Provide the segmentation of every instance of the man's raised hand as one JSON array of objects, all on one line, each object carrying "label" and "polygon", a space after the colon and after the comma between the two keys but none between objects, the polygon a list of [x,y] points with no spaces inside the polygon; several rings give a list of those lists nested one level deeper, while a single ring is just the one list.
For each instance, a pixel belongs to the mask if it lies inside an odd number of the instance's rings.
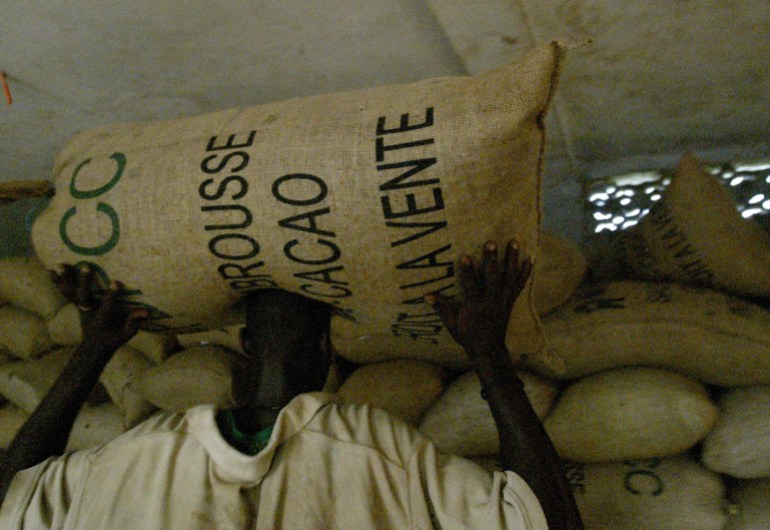
[{"label": "man's raised hand", "polygon": [[96,283],[94,270],[87,265],[77,268],[71,265],[62,264],[59,271],[50,271],[50,277],[67,299],[78,307],[83,333],[83,342],[100,350],[112,353],[131,339],[138,330],[140,323],[150,315],[146,309],[128,308],[119,300],[123,287],[119,282],[113,282],[101,298],[96,295]]},{"label": "man's raised hand", "polygon": [[462,256],[459,265],[459,281],[465,296],[462,302],[454,298],[435,293],[426,296],[424,301],[434,307],[453,338],[466,350],[473,361],[477,355],[487,352],[505,350],[505,338],[509,316],[516,300],[521,293],[532,271],[532,263],[530,259],[520,260],[518,243],[513,239],[506,245],[504,261],[500,264],[497,244],[490,240],[483,247],[481,264],[477,266],[469,255]]}]

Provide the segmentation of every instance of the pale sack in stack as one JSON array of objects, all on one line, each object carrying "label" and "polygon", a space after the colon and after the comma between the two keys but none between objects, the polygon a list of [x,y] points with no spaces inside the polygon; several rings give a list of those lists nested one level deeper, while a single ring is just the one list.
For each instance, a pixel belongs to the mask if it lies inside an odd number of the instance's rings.
[{"label": "pale sack in stack", "polygon": [[559,455],[564,459],[582,462],[597,462],[671,456],[685,452],[703,439],[717,420],[718,408],[710,401],[707,389],[699,382],[674,372],[649,368],[620,368],[592,375],[575,382],[564,390],[544,425]]},{"label": "pale sack in stack", "polygon": [[[232,307],[249,290],[278,287],[333,304],[346,319],[335,319],[336,348],[342,355],[382,360],[405,352],[448,365],[468,365],[465,357],[422,296],[433,291],[456,292],[455,262],[463,252],[478,255],[484,241],[518,238],[523,253],[536,257],[540,222],[540,192],[544,139],[544,120],[560,70],[565,48],[553,43],[537,48],[518,61],[479,76],[432,79],[416,83],[319,96],[226,111],[174,121],[115,125],[80,133],[58,154],[53,171],[57,194],[35,221],[31,237],[44,264],[91,262],[105,286],[109,279],[124,281],[131,301],[152,311],[145,328],[192,332],[233,323],[238,314]],[[514,355],[549,364],[528,285],[510,320],[507,342]]]},{"label": "pale sack in stack", "polygon": [[[475,372],[467,372],[454,381],[428,411],[419,426],[419,430],[433,441],[442,451],[463,456],[495,454],[499,451],[499,437],[496,425],[488,404],[481,396],[481,384]],[[524,386],[524,391],[538,417],[541,421],[547,416],[558,394],[558,389],[553,382],[524,371],[516,371]]]},{"label": "pale sack in stack", "polygon": [[346,403],[359,404],[368,404],[386,411],[412,425],[416,425],[428,409],[442,393],[450,375],[445,369],[429,362],[414,360],[393,360],[369,365],[358,368],[342,383],[338,393]]},{"label": "pale sack in stack", "polygon": [[[15,257],[0,259],[0,298],[17,307],[33,313],[45,319],[51,318],[67,302],[52,281],[47,270],[37,257],[30,257]],[[58,263],[48,265],[52,267],[57,267]]]},{"label": "pale sack in stack", "polygon": [[729,389],[720,399],[721,414],[718,421],[703,443],[702,460],[705,466],[715,471],[741,478],[753,478],[770,477],[770,385]]},{"label": "pale sack in stack", "polygon": [[128,387],[162,410],[173,412],[184,412],[188,409],[199,404],[210,403],[226,408],[233,407],[236,403],[233,395],[232,374],[235,358],[235,354],[215,345],[199,345],[177,352],[162,362],[153,366],[131,381]]}]

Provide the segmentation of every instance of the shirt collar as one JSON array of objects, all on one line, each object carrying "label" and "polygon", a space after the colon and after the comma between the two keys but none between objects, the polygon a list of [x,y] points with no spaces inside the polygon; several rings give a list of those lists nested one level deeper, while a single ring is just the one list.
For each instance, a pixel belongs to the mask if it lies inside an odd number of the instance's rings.
[{"label": "shirt collar", "polygon": [[265,449],[253,456],[246,455],[233,448],[224,438],[218,428],[216,421],[217,408],[213,405],[200,405],[187,410],[186,419],[190,426],[190,431],[207,453],[213,466],[212,472],[223,482],[239,483],[249,488],[258,485],[270,469],[275,452],[282,443],[299,432],[310,422],[320,409],[330,403],[338,402],[337,395],[318,392],[297,396],[279,413],[271,436]]}]

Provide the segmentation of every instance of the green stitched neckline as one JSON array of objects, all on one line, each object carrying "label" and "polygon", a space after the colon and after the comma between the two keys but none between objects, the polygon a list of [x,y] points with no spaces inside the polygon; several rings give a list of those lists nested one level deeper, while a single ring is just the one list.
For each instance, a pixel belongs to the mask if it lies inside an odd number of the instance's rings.
[{"label": "green stitched neckline", "polygon": [[223,436],[230,444],[241,452],[251,456],[255,455],[262,451],[268,445],[274,426],[269,426],[254,434],[244,433],[237,428],[234,416],[232,410],[221,410],[217,416],[217,422]]}]

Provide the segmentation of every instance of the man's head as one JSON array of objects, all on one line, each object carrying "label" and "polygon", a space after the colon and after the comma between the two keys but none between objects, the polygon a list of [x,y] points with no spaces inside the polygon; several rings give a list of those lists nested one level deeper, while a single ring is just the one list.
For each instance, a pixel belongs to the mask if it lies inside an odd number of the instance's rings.
[{"label": "man's head", "polygon": [[300,393],[322,390],[330,365],[329,350],[322,343],[328,332],[330,314],[328,305],[294,294],[277,290],[261,290],[249,294],[245,299],[246,324],[241,333],[241,342],[248,359],[238,362],[234,376],[235,395],[240,402],[260,409],[277,411]]}]

